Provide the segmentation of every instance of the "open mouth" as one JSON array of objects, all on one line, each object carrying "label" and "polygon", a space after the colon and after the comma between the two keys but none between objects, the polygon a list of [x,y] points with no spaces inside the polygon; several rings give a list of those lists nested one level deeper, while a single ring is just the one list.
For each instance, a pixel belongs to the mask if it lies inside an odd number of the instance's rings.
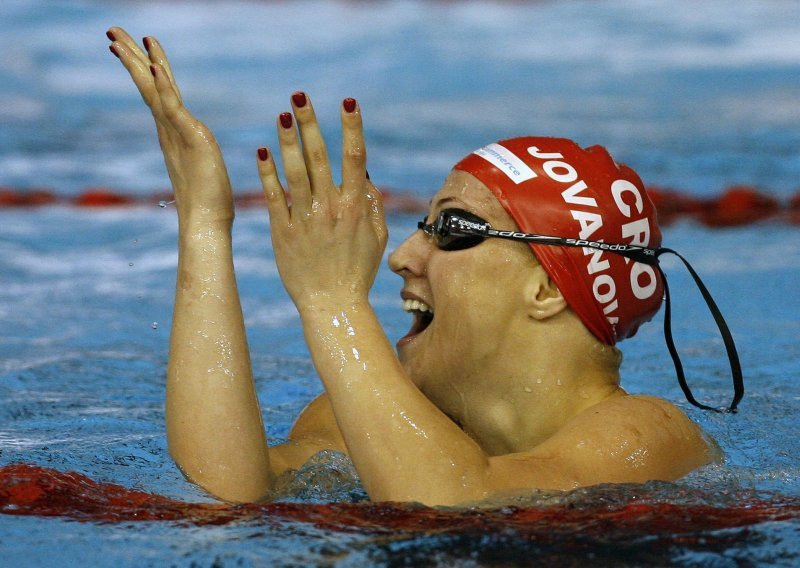
[{"label": "open mouth", "polygon": [[405,299],[403,302],[403,310],[413,315],[412,327],[409,331],[400,341],[408,340],[421,333],[429,326],[433,319],[434,313],[431,307],[424,302],[414,299]]}]

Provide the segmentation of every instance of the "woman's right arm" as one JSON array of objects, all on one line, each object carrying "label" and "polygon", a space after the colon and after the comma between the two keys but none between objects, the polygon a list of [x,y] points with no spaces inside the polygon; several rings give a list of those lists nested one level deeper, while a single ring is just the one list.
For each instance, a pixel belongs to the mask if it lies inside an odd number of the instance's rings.
[{"label": "woman's right arm", "polygon": [[222,155],[213,134],[184,107],[165,54],[155,38],[145,38],[145,53],[123,29],[110,28],[111,50],[121,60],[152,112],[175,197],[179,227],[179,257],[167,379],[167,434],[170,453],[188,478],[219,498],[231,501],[257,501],[267,496],[273,480],[264,428],[251,370],[249,353],[232,260],[231,231],[234,214],[231,187]]}]

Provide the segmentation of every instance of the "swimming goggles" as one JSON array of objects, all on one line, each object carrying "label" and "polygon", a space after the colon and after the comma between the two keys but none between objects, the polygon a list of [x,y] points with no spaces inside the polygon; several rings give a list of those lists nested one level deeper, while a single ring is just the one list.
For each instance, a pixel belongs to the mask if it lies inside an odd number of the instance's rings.
[{"label": "swimming goggles", "polygon": [[[417,227],[432,238],[439,249],[447,251],[464,250],[478,245],[488,238],[497,238],[546,245],[588,248],[611,252],[656,267],[661,274],[664,283],[665,295],[664,333],[667,346],[674,363],[679,383],[688,401],[695,406],[705,410],[735,412],[744,394],[744,388],[741,367],[734,341],[726,322],[708,290],[696,272],[685,258],[672,249],[661,247],[656,249],[622,243],[607,243],[582,239],[567,238],[512,231],[496,230],[485,220],[465,210],[452,208],[441,210],[434,221],[428,224],[424,218]],[[670,295],[666,276],[659,264],[659,256],[666,253],[674,254],[684,263],[706,302],[722,336],[730,363],[734,394],[731,404],[723,410],[700,403],[694,397],[687,383],[681,361],[672,337]]]}]

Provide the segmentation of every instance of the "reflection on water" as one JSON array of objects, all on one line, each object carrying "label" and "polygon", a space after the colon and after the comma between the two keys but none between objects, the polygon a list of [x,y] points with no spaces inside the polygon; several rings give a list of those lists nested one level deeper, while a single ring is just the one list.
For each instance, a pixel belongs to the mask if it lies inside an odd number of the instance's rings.
[{"label": "reflection on water", "polygon": [[[22,461],[190,503],[215,502],[183,478],[167,454],[163,414],[165,370],[175,266],[175,218],[169,209],[92,212],[53,208],[0,214],[0,273],[6,275],[0,301],[8,327],[0,339],[0,467]],[[769,503],[800,498],[796,438],[800,387],[792,379],[800,365],[800,300],[795,293],[800,257],[796,228],[759,226],[723,231],[682,224],[665,231],[665,243],[684,253],[701,273],[729,321],[741,354],[748,392],[737,415],[707,414],[683,402],[664,343],[659,319],[643,327],[636,337],[624,343],[623,383],[630,392],[647,392],[674,400],[722,446],[726,461],[702,469],[676,484],[590,488],[563,495],[531,493],[514,504],[526,511],[541,508],[625,507],[641,502],[730,509],[761,499]],[[717,513],[703,509],[690,538],[679,526],[688,509],[658,529],[644,521],[666,516],[665,512],[638,513],[642,531],[603,533],[619,522],[596,515],[572,522],[551,520],[547,526],[506,524],[498,512],[483,533],[457,524],[446,531],[398,532],[376,538],[372,528],[327,529],[305,522],[233,523],[218,529],[163,526],[129,531],[124,522],[115,527],[73,524],[0,515],[0,529],[17,543],[6,558],[27,558],[33,550],[47,550],[53,523],[66,539],[58,546],[64,558],[85,559],[87,538],[97,543],[98,562],[130,564],[116,552],[116,542],[139,554],[198,560],[209,554],[249,563],[292,556],[298,564],[344,558],[349,562],[434,558],[442,565],[456,559],[512,562],[527,554],[576,559],[599,553],[607,564],[667,563],[670,559],[727,558],[734,554],[755,562],[798,557],[800,545],[796,521],[763,522],[721,532],[701,522]],[[237,216],[234,235],[237,268],[258,388],[271,441],[284,439],[297,412],[322,389],[305,349],[299,323],[272,264],[265,211],[249,210]],[[730,399],[727,359],[714,325],[688,275],[676,264],[665,263],[674,301],[674,335],[695,395],[720,406]],[[359,503],[365,498],[347,459],[325,454],[286,481],[283,500],[310,504],[328,502]],[[400,308],[399,279],[384,268],[379,275],[371,298],[391,340],[403,336],[411,322]],[[416,217],[390,217],[390,250],[415,227]]]}]

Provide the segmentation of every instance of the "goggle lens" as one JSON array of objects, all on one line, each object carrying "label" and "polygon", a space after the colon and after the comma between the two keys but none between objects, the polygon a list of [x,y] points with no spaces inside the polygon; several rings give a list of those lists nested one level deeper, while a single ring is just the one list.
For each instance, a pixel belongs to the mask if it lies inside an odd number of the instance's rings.
[{"label": "goggle lens", "polygon": [[438,248],[447,251],[463,250],[474,247],[484,241],[486,236],[470,232],[466,224],[470,223],[485,227],[489,225],[484,220],[469,212],[459,209],[447,209],[441,211],[433,223],[427,225],[424,218],[417,226],[427,234],[433,237]]}]

